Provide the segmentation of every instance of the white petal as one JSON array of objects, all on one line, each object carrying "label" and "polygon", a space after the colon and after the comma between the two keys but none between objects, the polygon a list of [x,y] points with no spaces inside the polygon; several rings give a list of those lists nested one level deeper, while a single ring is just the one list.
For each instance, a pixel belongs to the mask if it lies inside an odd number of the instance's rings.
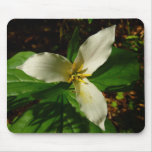
[{"label": "white petal", "polygon": [[83,80],[88,83],[76,82],[74,82],[76,93],[76,98],[80,105],[81,111],[85,113],[86,117],[92,122],[99,126],[102,130],[105,130],[104,124],[107,114],[107,106],[106,101],[104,97],[100,91],[99,91],[95,85],[90,82],[89,81],[89,80],[85,78]]},{"label": "white petal", "polygon": [[92,74],[98,68],[107,60],[111,53],[112,47],[112,45],[115,39],[115,25],[112,26],[107,28],[106,28],[89,37],[80,47],[78,53],[78,54],[74,62],[76,63],[77,70],[83,63],[83,69],[87,69],[85,73]]},{"label": "white petal", "polygon": [[33,56],[26,60],[24,64],[16,68],[23,70],[26,74],[27,74],[40,80],[42,80],[49,83],[52,82],[56,82],[63,81],[67,82],[68,81],[70,70],[71,72],[72,65],[66,58],[60,55],[52,53],[44,52],[45,53],[41,53],[33,55]]}]

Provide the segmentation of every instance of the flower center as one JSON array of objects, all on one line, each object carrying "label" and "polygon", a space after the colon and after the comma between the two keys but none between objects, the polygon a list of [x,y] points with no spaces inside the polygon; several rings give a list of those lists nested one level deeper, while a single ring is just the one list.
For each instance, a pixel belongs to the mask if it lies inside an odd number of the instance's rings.
[{"label": "flower center", "polygon": [[87,77],[91,76],[91,74],[85,74],[83,73],[87,70],[82,70],[83,68],[83,63],[77,71],[75,71],[75,63],[73,63],[73,66],[72,73],[71,73],[69,78],[68,81],[70,83],[74,81],[78,81],[84,83],[86,83],[83,79]]}]

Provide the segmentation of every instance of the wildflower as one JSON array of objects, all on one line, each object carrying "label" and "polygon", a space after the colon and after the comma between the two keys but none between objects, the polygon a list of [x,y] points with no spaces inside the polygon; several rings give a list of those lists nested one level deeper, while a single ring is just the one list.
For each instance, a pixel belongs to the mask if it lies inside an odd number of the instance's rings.
[{"label": "wildflower", "polygon": [[110,55],[112,49],[112,45],[115,39],[115,25],[104,29],[89,37],[80,47],[78,51],[78,54],[73,64],[66,58],[60,55],[46,52],[42,53],[36,54],[27,59],[24,64],[16,68],[24,71],[27,74],[40,80],[42,80],[48,83],[55,82],[62,82],[73,83],[75,88],[76,94],[76,99],[80,105],[81,110],[86,116],[90,121],[97,125],[103,130],[105,130],[104,124],[107,114],[107,106],[105,98],[95,85],[86,78],[90,76],[102,65],[103,65]]}]

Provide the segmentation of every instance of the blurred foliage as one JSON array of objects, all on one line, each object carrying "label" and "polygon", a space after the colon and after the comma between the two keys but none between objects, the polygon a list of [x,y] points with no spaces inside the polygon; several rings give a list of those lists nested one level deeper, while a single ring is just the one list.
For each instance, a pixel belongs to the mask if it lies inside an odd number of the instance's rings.
[{"label": "blurred foliage", "polygon": [[[12,20],[8,25],[8,46],[8,59],[11,58],[8,62],[8,127],[13,132],[104,132],[102,130],[86,119],[79,109],[79,106],[74,99],[73,87],[64,83],[60,84],[56,83],[50,84],[46,84],[40,81],[30,77],[21,71],[14,68],[21,64],[30,56],[35,52],[37,53],[45,51],[57,53],[68,57],[72,61],[73,61],[79,47],[87,37],[95,33],[101,29],[115,24],[117,25],[116,32],[116,40],[114,44],[113,53],[107,62],[103,65],[101,69],[99,68],[90,80],[99,88],[103,91],[108,103],[108,118],[106,121],[106,132],[124,132],[128,133],[133,132],[140,132],[144,127],[144,29],[143,24],[139,19],[125,20],[121,19],[103,20],[94,19],[60,20],[18,20]],[[17,53],[24,50],[25,52]],[[98,76],[98,80],[94,78]]]},{"label": "blurred foliage", "polygon": [[117,92],[116,99],[119,100],[123,99],[124,97],[123,92]]}]

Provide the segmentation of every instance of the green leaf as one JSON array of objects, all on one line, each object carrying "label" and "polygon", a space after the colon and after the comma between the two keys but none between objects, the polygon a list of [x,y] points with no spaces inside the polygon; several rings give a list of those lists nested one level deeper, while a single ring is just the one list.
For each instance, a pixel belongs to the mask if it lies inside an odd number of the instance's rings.
[{"label": "green leaf", "polygon": [[[77,105],[77,109],[71,106],[70,101],[69,103],[69,98],[67,98],[67,94],[66,92],[62,95],[58,96],[57,100],[52,100],[50,97],[50,101],[42,100],[37,104],[36,104],[29,109],[19,117],[14,119],[13,123],[8,125],[9,130],[15,133],[102,133],[103,131],[97,126],[91,122],[87,119],[78,111],[79,105]],[[112,123],[108,120],[107,119],[105,125],[106,127],[106,131],[104,132],[116,132],[115,128]]]},{"label": "green leaf", "polygon": [[46,83],[42,81],[40,81],[29,76],[24,73],[23,71],[15,69],[8,69],[7,76],[7,95],[10,96],[17,96],[21,94],[30,93],[32,93],[42,90],[52,87],[56,85],[56,83]]},{"label": "green leaf", "polygon": [[31,96],[27,95],[21,95],[19,96],[15,97],[17,96],[11,96],[7,98],[7,112],[12,112],[10,111],[15,110],[21,107],[23,107],[29,103],[34,101],[32,100],[36,100]]},{"label": "green leaf", "polygon": [[116,99],[119,100],[124,99],[124,93],[122,92],[117,92]]},{"label": "green leaf", "polygon": [[93,21],[93,19],[88,19],[88,24],[91,24]]},{"label": "green leaf", "polygon": [[102,132],[105,133],[116,133],[117,131],[115,127],[112,122],[113,121],[111,121],[108,119],[106,119],[105,124],[105,128],[106,130]]},{"label": "green leaf", "polygon": [[93,75],[94,76],[90,77],[90,81],[94,83],[101,91],[120,91],[129,90],[132,86],[133,83],[139,79],[139,64],[137,60],[137,53],[121,49],[115,48],[113,47],[111,56],[109,58],[106,63],[99,68]]},{"label": "green leaf", "polygon": [[[89,124],[89,128],[90,128],[89,132],[94,133],[100,133],[98,132],[107,133],[113,133],[117,132],[115,127],[110,120],[106,119],[105,124],[105,131],[103,131],[97,126],[91,122]],[[74,89],[74,87],[72,91],[72,89],[69,91],[68,92],[66,95],[67,98],[69,103],[76,109],[76,113],[77,112],[82,116],[80,117],[85,117],[85,114],[84,113],[80,111],[80,107],[77,101],[76,100],[76,95]]]},{"label": "green leaf", "polygon": [[79,31],[77,26],[74,31],[71,39],[68,45],[67,54],[67,58],[72,62],[73,62],[77,54],[79,47]]},{"label": "green leaf", "polygon": [[129,101],[128,107],[130,110],[134,110],[134,102],[133,101]]},{"label": "green leaf", "polygon": [[[20,87],[16,89],[14,88],[15,91],[19,93],[20,91],[21,93],[16,96],[15,95],[9,96],[8,97],[7,102],[8,100],[7,109],[9,111],[14,110],[20,107],[22,107],[24,106],[33,100],[41,100],[50,101],[50,99],[53,100],[57,100],[58,96],[62,94],[69,86],[69,84],[64,83],[60,83],[55,85],[52,84],[48,86],[40,85],[40,88],[37,88],[38,86],[35,88],[34,87],[35,85],[31,87],[33,89],[29,90],[28,89],[30,88],[30,84],[26,87],[22,89],[22,87]],[[26,92],[21,92],[20,90],[24,91]]]},{"label": "green leaf", "polygon": [[10,96],[17,96],[23,94],[29,94],[42,91],[43,90],[50,89],[50,88],[55,86],[59,83],[46,83],[43,81],[38,80],[27,75],[22,71],[15,68],[20,65],[21,65],[31,56],[35,54],[36,53],[32,52],[26,51],[28,52],[21,52],[15,55],[15,56],[8,60],[8,64],[7,79],[7,95]]},{"label": "green leaf", "polygon": [[24,63],[30,56],[34,54],[33,52],[20,52],[10,59],[8,60],[7,85],[8,106],[8,111],[13,110],[17,108],[22,107],[31,101],[36,99],[39,100],[43,98],[47,99],[48,98],[57,98],[57,96],[61,94],[69,85],[70,84],[60,83],[46,83],[44,82],[31,77],[25,74],[23,71],[16,69],[16,66],[18,66]]},{"label": "green leaf", "polygon": [[112,101],[111,106],[113,107],[117,107],[117,102],[116,101]]},{"label": "green leaf", "polygon": [[127,41],[129,39],[138,39],[140,37],[135,35],[134,35],[130,35],[126,37]]},{"label": "green leaf", "polygon": [[14,69],[18,66],[23,64],[29,57],[35,54],[36,53],[29,51],[25,51],[27,52],[20,52],[18,53],[10,59],[8,60],[7,64],[7,68],[10,69]]},{"label": "green leaf", "polygon": [[76,113],[74,107],[73,109],[69,103],[68,103],[66,98],[63,96],[59,96],[57,100],[55,101],[50,100],[50,102],[42,101],[38,104],[35,105],[28,110],[21,116],[17,119],[12,124],[8,126],[10,130],[11,131],[15,133],[41,133],[49,132],[54,133],[68,133],[87,132],[89,129],[89,121],[86,119],[80,116],[80,114]]}]

